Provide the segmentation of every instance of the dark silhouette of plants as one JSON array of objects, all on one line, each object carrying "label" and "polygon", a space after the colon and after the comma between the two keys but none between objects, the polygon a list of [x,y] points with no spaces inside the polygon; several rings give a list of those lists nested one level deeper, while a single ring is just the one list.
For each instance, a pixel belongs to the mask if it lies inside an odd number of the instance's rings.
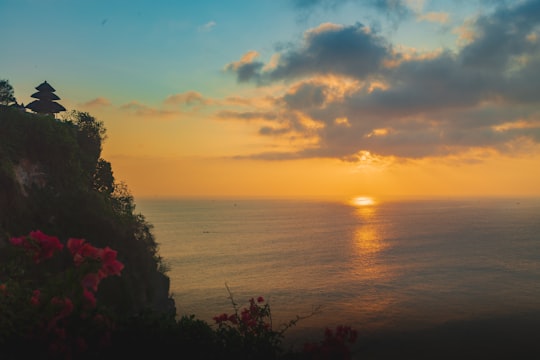
[{"label": "dark silhouette of plants", "polygon": [[0,80],[0,104],[3,105],[9,105],[17,102],[15,97],[13,88],[9,82],[8,80],[4,79]]},{"label": "dark silhouette of plants", "polygon": [[142,214],[136,213],[134,199],[126,185],[115,181],[111,164],[101,157],[102,141],[107,137],[103,123],[87,113],[71,112],[63,119],[23,112],[9,107],[1,107],[0,112],[0,195],[0,262],[3,256],[2,245],[11,235],[29,232],[37,227],[62,238],[73,236],[84,238],[100,247],[111,246],[118,250],[126,266],[125,275],[120,279],[112,279],[110,283],[104,285],[97,296],[119,316],[128,316],[148,308],[174,311],[174,304],[168,293],[167,268],[158,253],[158,245],[151,231],[152,227]]}]

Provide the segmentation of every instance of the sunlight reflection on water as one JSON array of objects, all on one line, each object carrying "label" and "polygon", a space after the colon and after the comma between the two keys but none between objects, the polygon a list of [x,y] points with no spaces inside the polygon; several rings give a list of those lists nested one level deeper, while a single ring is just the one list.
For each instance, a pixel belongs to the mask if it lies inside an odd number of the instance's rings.
[{"label": "sunlight reflection on water", "polygon": [[228,281],[239,303],[253,296],[263,295],[271,301],[276,324],[307,312],[314,306],[323,305],[323,313],[298,324],[298,328],[346,323],[365,329],[403,324],[420,324],[476,315],[522,310],[539,310],[540,286],[537,281],[540,276],[540,268],[537,261],[540,251],[538,244],[540,203],[533,203],[528,207],[514,203],[438,202],[395,203],[375,202],[368,204],[363,201],[345,204],[309,202],[249,201],[193,201],[146,202],[142,211],[154,226],[161,255],[171,263],[171,288],[180,311],[208,320],[218,313],[230,311],[230,304],[224,285]]}]

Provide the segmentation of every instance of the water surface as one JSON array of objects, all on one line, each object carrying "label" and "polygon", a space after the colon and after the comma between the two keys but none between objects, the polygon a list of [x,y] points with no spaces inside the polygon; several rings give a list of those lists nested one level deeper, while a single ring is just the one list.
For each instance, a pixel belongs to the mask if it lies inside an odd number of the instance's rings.
[{"label": "water surface", "polygon": [[214,315],[232,310],[225,283],[232,291],[236,302],[244,306],[251,297],[263,296],[270,302],[275,326],[320,307],[320,313],[301,322],[295,327],[299,330],[346,324],[366,332],[388,329],[418,329],[455,320],[508,316],[540,311],[540,199],[472,199],[377,202],[373,205],[301,200],[192,199],[142,199],[136,200],[137,209],[155,226],[153,230],[160,252],[170,267],[171,288],[179,314],[192,314],[211,323]]}]

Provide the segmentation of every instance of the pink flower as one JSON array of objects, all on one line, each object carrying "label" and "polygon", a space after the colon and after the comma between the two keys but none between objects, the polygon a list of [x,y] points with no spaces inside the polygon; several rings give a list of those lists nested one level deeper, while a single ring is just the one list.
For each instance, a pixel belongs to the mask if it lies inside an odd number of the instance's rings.
[{"label": "pink flower", "polygon": [[45,234],[39,230],[30,232],[29,236],[36,241],[39,247],[39,252],[35,258],[36,263],[43,259],[51,258],[56,250],[62,250],[63,246],[57,237],[51,236]]},{"label": "pink flower", "polygon": [[74,307],[73,303],[70,298],[65,297],[63,298],[57,297],[53,297],[51,300],[52,305],[56,307],[61,307],[58,316],[58,318],[62,318],[67,316],[72,313]]},{"label": "pink flower", "polygon": [[97,291],[100,280],[101,280],[98,274],[93,273],[89,273],[84,276],[82,280],[82,286],[86,289],[91,289],[95,291],[93,292]]},{"label": "pink flower", "polygon": [[213,316],[213,320],[218,324],[219,324],[228,320],[228,315],[225,313],[222,314],[214,317]]},{"label": "pink flower", "polygon": [[101,269],[107,276],[112,275],[120,275],[121,271],[124,267],[123,263],[117,260],[116,259],[117,255],[117,251],[113,250],[106,246],[102,251],[101,256],[102,254],[102,260],[103,264]]},{"label": "pink flower", "polygon": [[83,288],[83,297],[87,308],[95,308],[96,306],[96,299],[94,293],[85,288],[84,290]]},{"label": "pink flower", "polygon": [[47,235],[39,230],[31,231],[28,236],[18,237],[14,237],[10,239],[11,244],[15,246],[22,247],[32,255],[35,263],[38,263],[42,260],[52,257],[55,251],[63,249],[63,246],[57,237]]},{"label": "pink flower", "polygon": [[102,250],[95,247],[88,243],[83,239],[69,238],[67,244],[67,246],[71,254],[72,254],[75,265],[78,266],[84,262],[88,258],[97,260],[101,259],[102,253],[101,255]]},{"label": "pink flower", "polygon": [[257,302],[260,303],[264,302],[264,298],[261,296],[260,295],[257,299]]},{"label": "pink flower", "polygon": [[24,236],[22,237],[14,237],[10,238],[10,243],[15,246],[19,246],[19,247],[23,246],[25,241],[25,237]]},{"label": "pink flower", "polygon": [[39,305],[40,303],[40,297],[41,293],[39,289],[35,289],[37,290],[33,290],[33,294],[30,300],[30,303],[35,306]]},{"label": "pink flower", "polygon": [[80,253],[84,258],[89,258],[93,259],[100,260],[102,256],[102,249],[97,248],[93,246],[88,243],[85,243],[82,247]]},{"label": "pink flower", "polygon": [[237,319],[238,320],[236,315],[235,314],[232,314],[228,317],[228,321],[232,323],[232,324],[236,324],[238,323]]},{"label": "pink flower", "polygon": [[67,242],[67,247],[71,254],[74,255],[80,252],[80,250],[85,242],[85,239],[69,238]]}]

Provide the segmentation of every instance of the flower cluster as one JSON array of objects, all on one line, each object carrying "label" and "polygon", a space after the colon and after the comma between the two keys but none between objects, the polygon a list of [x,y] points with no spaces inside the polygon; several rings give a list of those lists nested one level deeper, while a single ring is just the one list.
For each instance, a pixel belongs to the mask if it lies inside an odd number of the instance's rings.
[{"label": "flower cluster", "polygon": [[[4,318],[0,322],[0,329],[11,328],[7,333],[0,333],[0,344],[7,343],[14,339],[45,347],[50,354],[67,358],[83,352],[91,346],[106,344],[111,335],[114,323],[97,305],[96,296],[100,282],[109,276],[120,275],[124,266],[117,258],[117,252],[108,247],[102,248],[94,247],[83,239],[70,238],[64,246],[57,237],[47,235],[37,229],[26,236],[10,238],[13,254],[10,258],[11,263],[3,263],[0,275],[0,304]],[[67,247],[67,253],[61,253]]]},{"label": "flower cluster", "polygon": [[234,301],[229,290],[230,298],[234,308],[234,314],[223,313],[213,318],[218,327],[216,332],[221,342],[226,355],[230,357],[247,356],[251,358],[258,358],[262,359],[271,358],[276,358],[281,351],[280,345],[283,339],[283,331],[277,331],[272,329],[272,321],[269,303],[261,296],[249,299],[249,306],[240,310]]},{"label": "flower cluster", "polygon": [[55,251],[62,250],[63,246],[60,242],[58,238],[44,234],[44,233],[38,230],[36,231],[31,231],[28,236],[14,237],[9,240],[15,246],[23,248],[36,264],[44,260],[52,257]]},{"label": "flower cluster", "polygon": [[245,335],[249,333],[254,334],[260,334],[271,329],[271,317],[269,303],[264,304],[265,300],[262,296],[259,296],[256,301],[253,297],[249,301],[249,307],[241,310],[240,314],[236,310],[234,314],[228,315],[225,313],[214,317],[213,319],[219,327],[233,326],[237,328],[239,333]]},{"label": "flower cluster", "polygon": [[74,266],[80,268],[86,264],[92,265],[96,263],[100,265],[95,272],[86,272],[81,280],[81,284],[83,289],[83,296],[85,300],[91,307],[95,307],[96,303],[95,294],[102,279],[112,275],[119,275],[124,266],[121,262],[117,260],[117,252],[108,247],[102,248],[97,248],[88,243],[83,239],[70,238],[67,242],[67,247],[73,258]]},{"label": "flower cluster", "polygon": [[304,346],[304,353],[310,356],[311,359],[351,359],[351,352],[349,346],[350,345],[355,343],[357,339],[357,331],[348,326],[341,325],[336,327],[335,332],[328,328],[325,329],[324,338],[321,342],[313,343],[306,343]]}]

